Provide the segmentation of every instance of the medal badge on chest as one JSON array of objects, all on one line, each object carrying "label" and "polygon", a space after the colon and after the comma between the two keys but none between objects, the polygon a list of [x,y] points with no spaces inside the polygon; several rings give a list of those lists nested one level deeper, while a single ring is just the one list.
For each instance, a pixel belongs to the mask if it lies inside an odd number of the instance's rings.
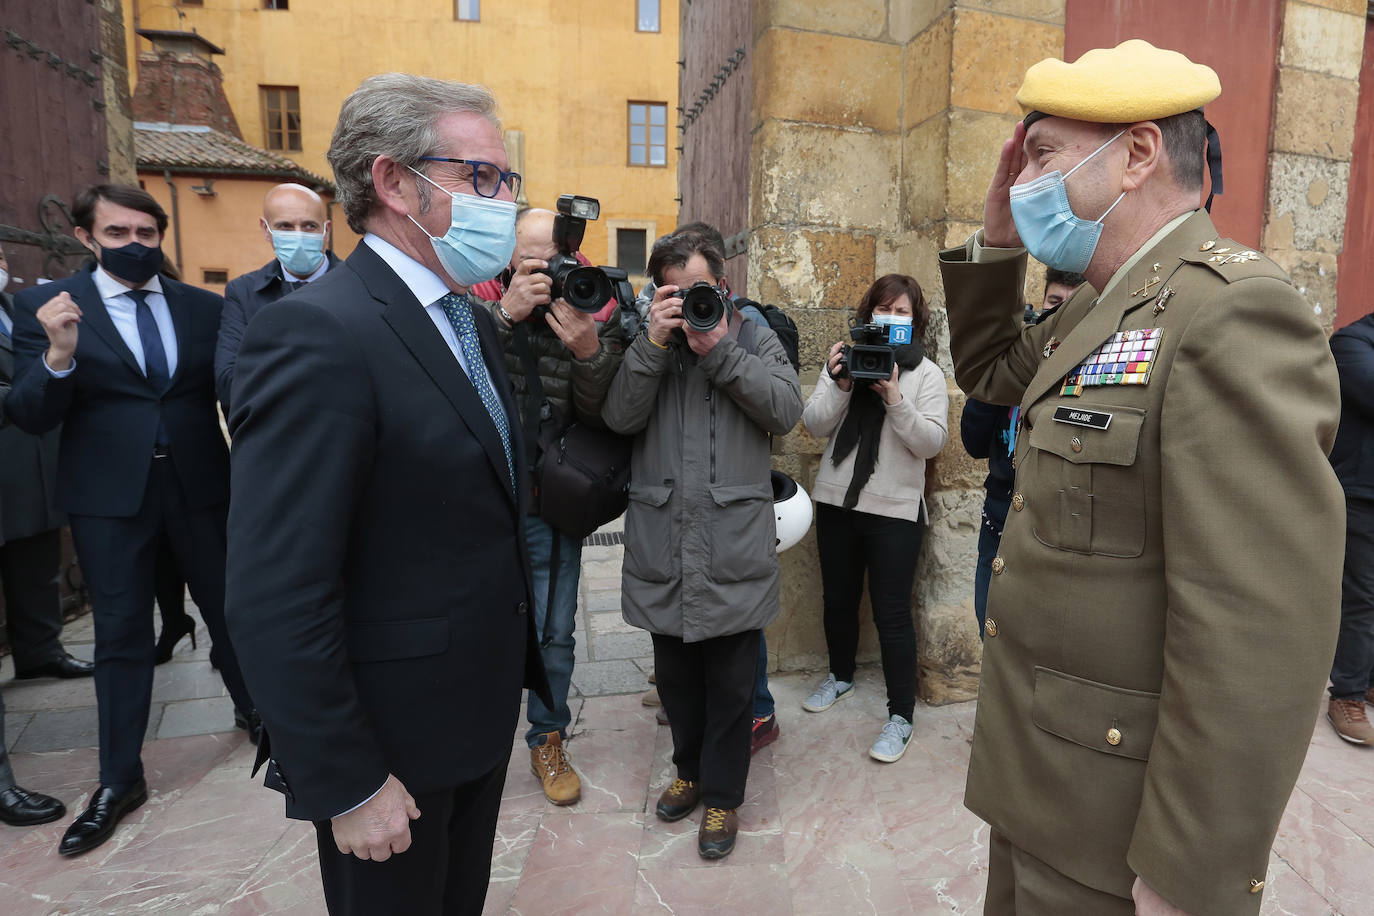
[{"label": "medal badge on chest", "polygon": [[1124,385],[1147,385],[1163,333],[1159,327],[1117,332],[1088,356],[1083,362],[1065,377],[1060,394],[1064,396],[1080,396],[1085,388]]}]

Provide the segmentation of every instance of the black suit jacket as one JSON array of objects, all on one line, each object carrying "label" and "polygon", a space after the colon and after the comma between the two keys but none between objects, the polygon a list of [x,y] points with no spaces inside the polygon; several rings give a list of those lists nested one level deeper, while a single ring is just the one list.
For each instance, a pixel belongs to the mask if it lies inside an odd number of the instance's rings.
[{"label": "black suit jacket", "polygon": [[[329,819],[365,800],[393,772],[413,794],[450,787],[488,772],[508,755],[525,682],[548,694],[534,629],[521,511],[498,435],[474,388],[419,302],[377,254],[361,243],[343,266],[285,299],[265,306],[250,324],[239,355],[230,428],[233,438],[233,498],[230,505],[226,615],[242,670],[264,721],[274,762],[267,784],[287,792],[289,817]],[[516,413],[492,318],[479,308],[476,320],[490,375],[512,418]]]},{"label": "black suit jacket", "polygon": [[[228,452],[217,414],[213,380],[214,349],[223,300],[218,295],[162,276],[161,283],[173,320],[177,341],[177,367],[167,390],[159,393],[146,379],[110,317],[92,279],[94,264],[63,280],[23,290],[15,296],[14,358],[16,376],[4,411],[24,431],[40,434],[62,424],[57,476],[57,504],[70,514],[125,518],[136,514],[143,500],[160,416],[169,436],[176,469],[189,510],[223,503],[228,494]],[[38,308],[65,289],[82,309],[74,373],[64,378],[54,378],[41,362],[49,342],[35,315]]]},{"label": "black suit jacket", "polygon": [[[0,542],[28,537],[61,527],[64,520],[56,505],[55,493],[59,430],[52,430],[40,436],[29,434],[6,422],[2,407],[14,378],[13,339],[0,333]],[[13,299],[7,294],[0,291],[0,307],[13,319]]]},{"label": "black suit jacket", "polygon": [[[280,263],[275,257],[261,268],[232,279],[226,287],[224,308],[222,314],[215,357],[216,390],[227,416],[231,408],[231,393],[237,357],[248,322],[264,305],[282,298],[289,293]],[[342,262],[331,252],[327,252],[328,270],[333,270]]]}]

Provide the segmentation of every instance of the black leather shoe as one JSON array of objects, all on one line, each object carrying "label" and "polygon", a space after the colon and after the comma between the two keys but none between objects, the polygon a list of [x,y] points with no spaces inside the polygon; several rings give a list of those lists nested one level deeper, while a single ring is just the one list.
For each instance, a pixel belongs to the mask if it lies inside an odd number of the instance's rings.
[{"label": "black leather shoe", "polygon": [[263,727],[261,719],[255,708],[245,713],[235,707],[234,714],[234,727],[247,730],[250,742],[256,746],[260,743]]},{"label": "black leather shoe", "polygon": [[48,823],[64,816],[66,812],[65,804],[55,798],[26,790],[18,786],[14,785],[0,791],[0,821],[13,826],[27,826]]},{"label": "black leather shoe", "polygon": [[58,658],[35,667],[16,672],[15,680],[31,679],[49,677],[67,679],[90,677],[94,674],[94,666],[92,662],[76,659],[64,651]]},{"label": "black leather shoe", "polygon": [[119,795],[113,789],[103,785],[98,788],[89,805],[67,829],[59,845],[59,854],[66,856],[78,855],[98,847],[112,835],[122,817],[141,806],[147,799],[147,788],[145,780],[139,779],[137,783]]}]

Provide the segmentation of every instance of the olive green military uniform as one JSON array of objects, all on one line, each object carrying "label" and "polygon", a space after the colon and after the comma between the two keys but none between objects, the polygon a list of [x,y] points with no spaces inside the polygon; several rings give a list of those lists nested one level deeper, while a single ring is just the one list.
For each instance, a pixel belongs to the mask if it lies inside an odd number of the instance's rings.
[{"label": "olive green military uniform", "polygon": [[[1313,309],[1269,259],[1217,234],[1209,216],[1198,210],[1124,267],[1101,298],[1086,284],[1044,324],[1022,329],[1024,256],[975,264],[972,244],[940,253],[957,381],[965,392],[986,402],[1021,405],[1014,494],[989,594],[982,677],[965,803],[1012,846],[1085,887],[1128,899],[1136,874],[1173,904],[1199,916],[1257,913],[1272,842],[1310,740],[1337,633],[1343,538],[1341,490],[1325,457],[1334,439],[1340,404],[1335,366]],[[1045,912],[1039,905],[993,910],[988,912]]]}]

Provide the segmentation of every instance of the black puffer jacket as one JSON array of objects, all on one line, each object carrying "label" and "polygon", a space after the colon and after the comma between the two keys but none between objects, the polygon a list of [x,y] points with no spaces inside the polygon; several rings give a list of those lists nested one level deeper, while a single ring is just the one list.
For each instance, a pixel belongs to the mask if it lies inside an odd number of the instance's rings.
[{"label": "black puffer jacket", "polygon": [[1374,314],[1370,314],[1339,330],[1330,339],[1339,374],[1342,398],[1340,423],[1330,459],[1348,498],[1374,500]]}]

